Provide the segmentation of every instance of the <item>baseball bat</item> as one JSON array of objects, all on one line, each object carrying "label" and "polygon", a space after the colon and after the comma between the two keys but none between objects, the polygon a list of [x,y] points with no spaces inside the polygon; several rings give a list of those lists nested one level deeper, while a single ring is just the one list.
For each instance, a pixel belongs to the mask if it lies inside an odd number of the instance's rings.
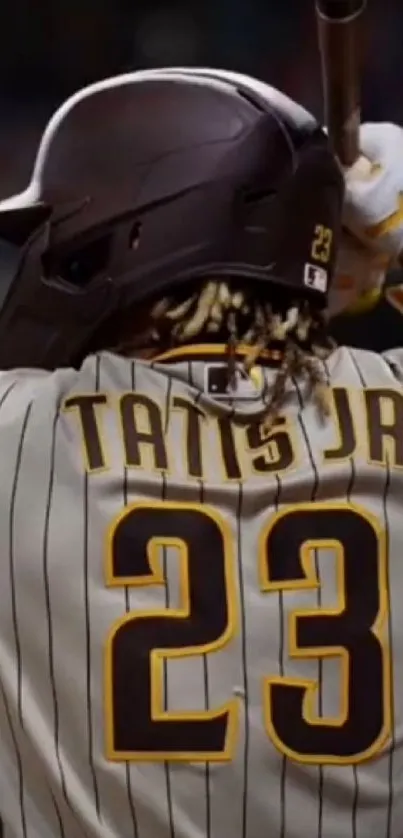
[{"label": "baseball bat", "polygon": [[359,156],[359,131],[361,116],[361,64],[362,36],[361,29],[367,0],[315,0],[321,58],[322,77],[324,97],[325,120],[333,148],[343,166],[351,166]]}]

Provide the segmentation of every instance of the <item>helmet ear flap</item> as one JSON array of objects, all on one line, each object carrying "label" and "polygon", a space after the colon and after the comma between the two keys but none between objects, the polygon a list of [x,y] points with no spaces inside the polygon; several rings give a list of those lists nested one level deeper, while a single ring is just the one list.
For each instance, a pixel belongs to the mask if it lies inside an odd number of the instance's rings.
[{"label": "helmet ear flap", "polygon": [[19,247],[23,246],[35,230],[43,224],[50,217],[52,210],[51,206],[44,203],[39,203],[31,206],[22,207],[0,210],[0,238],[9,243]]}]

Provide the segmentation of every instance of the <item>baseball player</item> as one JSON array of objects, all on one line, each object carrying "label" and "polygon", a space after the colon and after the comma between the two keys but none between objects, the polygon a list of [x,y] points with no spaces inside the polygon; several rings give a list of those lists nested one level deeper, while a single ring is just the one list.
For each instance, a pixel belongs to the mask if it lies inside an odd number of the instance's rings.
[{"label": "baseball player", "polygon": [[[362,133],[363,158],[344,179],[323,131],[308,113],[271,87],[244,76],[217,71],[176,69],[129,74],[94,85],[75,95],[56,113],[43,135],[29,189],[0,205],[0,236],[21,247],[20,259],[0,312],[0,800],[4,838],[124,838],[401,838],[403,831],[403,612],[402,607],[403,361],[400,349],[383,357],[334,345],[328,333],[328,315],[380,290],[385,266],[403,249],[402,190],[403,132],[395,126],[366,126]],[[343,203],[350,244],[340,238]]]}]

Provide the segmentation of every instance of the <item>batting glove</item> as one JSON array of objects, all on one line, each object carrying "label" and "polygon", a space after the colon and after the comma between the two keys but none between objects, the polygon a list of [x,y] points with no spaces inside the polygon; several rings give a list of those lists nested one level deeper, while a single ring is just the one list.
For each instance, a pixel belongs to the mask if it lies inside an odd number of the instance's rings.
[{"label": "batting glove", "polygon": [[378,302],[382,294],[382,289],[385,282],[389,259],[375,253],[346,231],[343,231],[337,259],[335,276],[330,291],[328,307],[328,313],[331,318],[340,314],[356,314],[372,309]]},{"label": "batting glove", "polygon": [[363,156],[345,173],[346,193],[343,223],[345,227],[359,239],[366,247],[388,259],[390,264],[396,264],[403,251],[403,129],[393,124],[376,124],[370,123],[362,126],[360,136],[360,147]]},{"label": "batting glove", "polygon": [[361,156],[353,166],[345,172],[346,190],[343,220],[344,230],[338,260],[336,275],[330,298],[330,314],[359,312],[373,307],[379,300],[388,270],[399,262],[403,249],[403,129],[393,124],[378,124],[370,123],[361,127],[360,136]]}]

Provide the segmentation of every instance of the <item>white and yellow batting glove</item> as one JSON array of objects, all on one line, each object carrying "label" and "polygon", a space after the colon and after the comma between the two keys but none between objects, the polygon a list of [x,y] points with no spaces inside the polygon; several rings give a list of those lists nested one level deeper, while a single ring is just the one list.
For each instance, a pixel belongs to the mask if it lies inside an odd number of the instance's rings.
[{"label": "white and yellow batting glove", "polygon": [[344,232],[340,249],[335,281],[330,303],[330,314],[353,313],[369,309],[377,303],[381,295],[387,271],[398,263],[403,252],[403,129],[393,124],[378,124],[371,123],[361,126],[360,139],[361,156],[353,166],[345,172],[346,190],[343,220]]},{"label": "white and yellow batting glove", "polygon": [[377,254],[382,255],[389,260],[390,264],[397,264],[403,249],[403,129],[396,125],[387,123],[369,123],[362,126],[360,133],[360,146],[362,155],[352,167],[345,172],[346,190],[343,225],[368,248]]},{"label": "white and yellow batting glove", "polygon": [[375,253],[346,231],[343,231],[337,259],[336,270],[330,293],[328,311],[330,317],[345,314],[352,315],[365,312],[375,307],[380,300],[390,260],[383,255],[379,255]]}]

